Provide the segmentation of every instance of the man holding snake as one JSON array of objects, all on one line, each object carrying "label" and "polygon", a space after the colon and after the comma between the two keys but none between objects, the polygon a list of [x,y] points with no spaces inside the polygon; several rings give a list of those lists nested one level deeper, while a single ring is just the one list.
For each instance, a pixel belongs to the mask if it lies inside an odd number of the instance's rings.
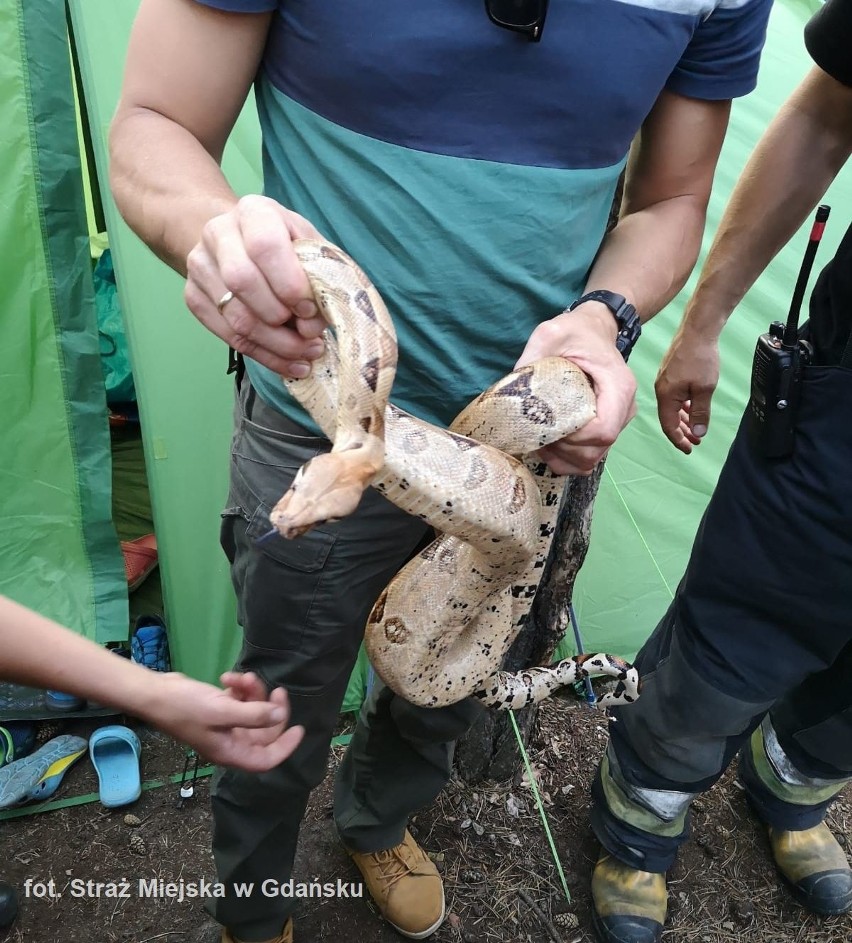
[{"label": "man holding snake", "polygon": [[[588,475],[634,414],[635,380],[623,361],[638,333],[631,306],[647,322],[684,284],[698,254],[707,201],[732,99],[753,89],[771,0],[553,0],[431,0],[420,5],[381,0],[142,0],[132,35],[121,102],[111,131],[112,185],[120,209],[131,226],[168,264],[187,276],[185,301],[201,323],[245,358],[238,385],[229,497],[222,528],[245,638],[238,666],[289,690],[293,720],[307,730],[301,746],[282,767],[259,776],[225,772],[214,787],[214,849],[220,882],[287,880],[309,791],[324,777],[331,734],[371,607],[391,577],[427,536],[426,527],[369,490],[354,515],[290,541],[255,542],[298,467],[330,445],[284,391],[280,377],[303,377],[322,352],[322,323],[291,242],[320,234],[352,255],[374,281],[392,312],[401,345],[393,401],[420,417],[445,426],[476,394],[513,368],[552,354],[573,360],[590,376],[597,398],[597,418],[542,453],[554,472]],[[401,934],[417,939],[431,935],[444,918],[444,896],[439,874],[405,828],[410,814],[434,798],[449,778],[454,743],[482,709],[469,700],[436,710],[415,707],[378,684],[365,705],[335,786],[335,823],[381,912]],[[263,133],[264,194],[237,198],[218,167],[226,139],[253,84]],[[213,901],[224,942],[292,941],[291,900],[257,895]],[[616,185],[626,167],[623,209],[617,227],[603,238]]]}]

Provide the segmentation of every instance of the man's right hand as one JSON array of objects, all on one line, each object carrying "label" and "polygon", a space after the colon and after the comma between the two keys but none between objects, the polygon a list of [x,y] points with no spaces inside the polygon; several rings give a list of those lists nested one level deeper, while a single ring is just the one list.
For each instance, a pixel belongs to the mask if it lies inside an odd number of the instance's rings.
[{"label": "man's right hand", "polygon": [[[187,256],[187,280],[184,295],[187,306],[203,325],[235,350],[261,363],[286,378],[305,377],[310,371],[310,363],[322,355],[323,343],[320,337],[326,325],[319,313],[306,275],[291,245],[296,238],[322,238],[310,222],[265,196],[252,195],[242,198],[228,211],[209,220],[204,226],[200,240]],[[219,308],[219,303],[230,291],[234,297]]]},{"label": "man's right hand", "polygon": [[537,453],[557,475],[590,475],[622,431],[636,414],[635,394],[637,381],[616,347],[616,324],[608,308],[596,301],[589,301],[536,326],[514,369],[551,356],[560,356],[574,363],[584,371],[592,384],[596,398],[596,416],[582,428],[561,440],[541,449]]},{"label": "man's right hand", "polygon": [[663,358],[655,384],[659,421],[664,433],[674,446],[689,455],[694,445],[699,445],[709,426],[711,400],[719,379],[719,360],[718,337],[705,335],[681,328]]}]

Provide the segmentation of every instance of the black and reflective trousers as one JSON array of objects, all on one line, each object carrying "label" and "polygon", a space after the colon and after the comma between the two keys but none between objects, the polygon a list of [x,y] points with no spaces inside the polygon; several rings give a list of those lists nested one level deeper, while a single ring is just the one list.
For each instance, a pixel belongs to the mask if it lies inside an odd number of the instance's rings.
[{"label": "black and reflective trousers", "polygon": [[643,679],[642,695],[635,704],[615,710],[610,743],[593,786],[593,828],[602,845],[617,858],[643,871],[668,871],[688,831],[691,799],[714,784],[739,751],[739,774],[756,814],[774,828],[800,830],[819,823],[832,800],[852,777],[852,369],[806,367],[793,455],[773,461],[755,453],[743,420],[697,533],[687,569],[669,609],[640,652],[636,662]]}]

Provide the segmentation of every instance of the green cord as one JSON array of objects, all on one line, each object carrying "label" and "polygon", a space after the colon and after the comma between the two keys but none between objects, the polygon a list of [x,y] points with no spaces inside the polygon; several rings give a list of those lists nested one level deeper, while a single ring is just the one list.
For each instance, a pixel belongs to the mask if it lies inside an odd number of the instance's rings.
[{"label": "green cord", "polygon": [[[510,710],[509,715],[521,753],[529,781],[542,822],[554,862],[558,872],[566,900],[570,903],[571,897],[546,814],[531,766],[527,752],[524,746],[514,713]],[[630,508],[618,485],[613,478],[607,466],[604,471],[612,485],[659,576],[669,596],[673,599],[673,593]]]},{"label": "green cord", "polygon": [[[101,798],[97,792],[83,795],[0,811],[0,821],[57,810],[63,808],[98,802]],[[143,783],[141,789],[146,791],[181,782],[185,774],[179,773],[162,780],[150,780]],[[212,775],[218,767],[210,765],[198,769],[192,780],[203,778]],[[352,734],[343,734],[332,738],[331,745],[347,745],[351,739]],[[195,751],[188,749],[187,754],[192,759],[195,755]]]},{"label": "green cord", "polygon": [[[510,710],[509,714],[530,784],[550,848],[552,856],[558,872],[566,900],[570,902],[571,898],[562,866],[557,851],[527,752],[523,743],[514,712]],[[630,508],[625,498],[610,472],[606,466],[604,470],[612,485],[653,564],[669,596],[673,599],[673,593]]]},{"label": "green cord", "polygon": [[509,711],[509,715],[522,756],[530,784],[542,822],[567,902],[571,903],[571,897],[561,862],[558,855],[538,788],[536,780],[530,764],[528,755],[521,738],[514,711]]},{"label": "green cord", "polygon": [[665,577],[659,564],[649,546],[625,498],[610,472],[609,468],[605,465],[604,472],[612,485],[640,539],[664,586],[671,599],[674,599],[674,594]]},{"label": "green cord", "polygon": [[[11,819],[99,801],[100,797],[98,793],[89,794],[62,799],[29,806],[0,811],[0,820]],[[143,791],[154,789],[180,782],[183,777],[182,773],[173,775],[163,780],[151,780],[144,782],[141,786]],[[212,775],[216,767],[212,766],[206,766],[198,770],[195,778],[201,778]]]}]

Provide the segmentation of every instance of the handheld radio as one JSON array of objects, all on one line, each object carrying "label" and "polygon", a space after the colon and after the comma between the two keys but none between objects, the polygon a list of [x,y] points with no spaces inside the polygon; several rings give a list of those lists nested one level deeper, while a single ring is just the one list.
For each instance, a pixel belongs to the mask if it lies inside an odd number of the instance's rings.
[{"label": "handheld radio", "polygon": [[798,338],[799,314],[816,253],[831,209],[828,205],[820,205],[817,210],[801,268],[796,283],[786,324],[780,321],[772,321],[767,332],[758,338],[754,355],[748,411],[752,440],[760,453],[769,458],[781,458],[792,454],[795,433],[795,423],[801,388],[802,368],[812,361],[812,348],[808,342]]}]

